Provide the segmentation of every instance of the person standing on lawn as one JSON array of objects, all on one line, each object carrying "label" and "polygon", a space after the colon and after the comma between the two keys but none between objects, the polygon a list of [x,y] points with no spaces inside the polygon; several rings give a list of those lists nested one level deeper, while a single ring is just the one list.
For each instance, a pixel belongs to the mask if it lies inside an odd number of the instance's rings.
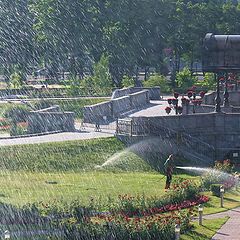
[{"label": "person standing on lawn", "polygon": [[166,177],[166,181],[165,190],[169,189],[171,184],[173,171],[175,166],[174,165],[174,155],[172,154],[170,155],[169,155],[168,159],[165,161],[164,166]]}]

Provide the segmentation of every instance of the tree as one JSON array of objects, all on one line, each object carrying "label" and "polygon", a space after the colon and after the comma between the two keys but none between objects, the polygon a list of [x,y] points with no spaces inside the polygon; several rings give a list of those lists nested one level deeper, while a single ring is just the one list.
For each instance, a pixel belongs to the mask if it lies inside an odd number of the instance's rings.
[{"label": "tree", "polygon": [[32,17],[29,11],[28,6],[28,0],[2,0],[0,3],[0,51],[1,55],[0,62],[4,65],[5,71],[5,78],[9,82],[11,73],[13,73],[13,69],[17,69],[20,74],[23,81],[27,80],[26,79],[26,75],[28,70],[32,65],[34,61],[35,57],[35,51],[33,39],[34,37],[34,33],[32,29],[33,22]]},{"label": "tree", "polygon": [[111,76],[109,70],[109,57],[108,55],[104,53],[101,57],[99,61],[95,64],[94,65],[93,70],[94,74],[92,78],[93,78],[94,87],[96,92],[99,93],[106,94],[110,94],[112,90],[112,81]]}]

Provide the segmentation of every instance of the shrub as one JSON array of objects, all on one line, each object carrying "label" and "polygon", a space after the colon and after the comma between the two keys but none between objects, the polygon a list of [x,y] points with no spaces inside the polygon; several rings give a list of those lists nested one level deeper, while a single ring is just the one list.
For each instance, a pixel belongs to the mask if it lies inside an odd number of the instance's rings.
[{"label": "shrub", "polygon": [[229,159],[225,159],[227,160],[219,161],[215,161],[215,165],[214,168],[220,171],[226,172],[228,173],[232,173],[234,170],[234,166]]},{"label": "shrub", "polygon": [[10,132],[10,136],[16,136],[25,135],[27,131],[26,127],[24,126],[22,126],[13,122],[11,123]]},{"label": "shrub", "polygon": [[132,77],[125,75],[124,74],[122,81],[122,86],[125,87],[133,87],[134,85],[134,79]]},{"label": "shrub", "polygon": [[[160,199],[157,197],[150,197],[141,196],[133,197],[129,195],[120,195],[118,201],[116,205],[110,205],[109,207],[110,211],[115,212],[121,212],[130,216],[140,215],[144,215],[144,214],[158,211],[162,212],[163,211],[169,210],[167,206],[172,204],[175,206],[187,200],[195,200],[199,193],[199,188],[194,182],[187,180],[182,179],[173,182],[173,187],[165,196]],[[156,208],[156,211],[152,210]]]},{"label": "shrub", "polygon": [[128,216],[114,215],[116,216],[103,215],[97,216],[93,218],[89,218],[82,222],[77,222],[75,218],[71,218],[67,219],[60,223],[60,225],[65,235],[65,239],[97,239],[103,240],[110,239],[127,239],[131,240],[136,239],[142,239],[150,240],[161,239],[170,240],[174,238],[174,227],[176,223],[181,225],[181,231],[185,231],[190,228],[191,211],[185,211],[179,212],[177,211],[170,214],[162,216],[158,215],[141,218],[138,217],[134,218],[129,218]]},{"label": "shrub", "polygon": [[165,76],[157,74],[154,75],[149,77],[151,78],[147,79],[149,80],[143,82],[144,87],[154,87],[159,86],[161,88],[161,92],[168,93],[171,91],[171,90],[169,86],[168,82]]},{"label": "shrub", "polygon": [[27,121],[27,117],[30,109],[28,106],[17,104],[19,105],[13,105],[9,107],[5,110],[3,114],[5,118],[11,119],[11,121],[16,122],[25,122]]},{"label": "shrub", "polygon": [[208,88],[210,90],[215,90],[216,86],[216,82],[214,76],[214,74],[212,73],[206,73],[204,77],[204,81],[202,82],[202,86],[204,86]]},{"label": "shrub", "polygon": [[211,184],[210,189],[214,196],[220,197],[220,188],[221,184]]},{"label": "shrub", "polygon": [[178,72],[176,76],[176,80],[177,86],[183,90],[184,92],[189,88],[194,85],[197,80],[196,77],[195,77],[191,75],[191,71],[187,68],[184,68],[182,71]]}]

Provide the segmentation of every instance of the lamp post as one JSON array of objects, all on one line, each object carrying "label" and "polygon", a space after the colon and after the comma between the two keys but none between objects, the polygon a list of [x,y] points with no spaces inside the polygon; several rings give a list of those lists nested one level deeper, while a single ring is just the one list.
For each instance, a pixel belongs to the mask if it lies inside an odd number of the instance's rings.
[{"label": "lamp post", "polygon": [[221,184],[220,189],[220,207],[223,208],[223,202],[224,192],[224,188]]},{"label": "lamp post", "polygon": [[4,239],[10,239],[10,233],[7,229],[4,233]]},{"label": "lamp post", "polygon": [[228,73],[226,73],[225,76],[225,85],[224,96],[223,94],[224,98],[224,107],[229,107],[229,99],[228,84]]},{"label": "lamp post", "polygon": [[199,204],[198,208],[199,216],[199,225],[202,225],[203,212],[203,208],[202,204]]},{"label": "lamp post", "polygon": [[175,226],[175,240],[179,240],[180,238],[180,226],[181,225],[177,224]]},{"label": "lamp post", "polygon": [[172,99],[172,103],[173,103],[175,110],[177,116],[178,112],[178,101],[179,93],[175,92],[174,95],[174,99]]},{"label": "lamp post", "polygon": [[221,108],[220,103],[221,105],[220,90],[219,79],[216,73],[214,74],[215,80],[216,82],[217,80],[217,88],[215,102],[216,102],[215,109],[216,112],[219,113],[221,112]]}]

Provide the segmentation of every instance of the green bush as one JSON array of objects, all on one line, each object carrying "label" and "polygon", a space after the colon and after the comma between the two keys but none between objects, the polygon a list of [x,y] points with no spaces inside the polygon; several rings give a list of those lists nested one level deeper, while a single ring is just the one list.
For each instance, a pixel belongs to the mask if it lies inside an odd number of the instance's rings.
[{"label": "green bush", "polygon": [[220,197],[220,188],[221,184],[211,184],[210,189],[214,196]]},{"label": "green bush", "polygon": [[147,79],[149,80],[143,82],[144,87],[154,87],[159,86],[161,88],[161,92],[168,93],[171,91],[170,86],[169,88],[169,84],[165,76],[157,74],[154,75],[149,77],[151,78]]},{"label": "green bush", "polygon": [[182,89],[183,93],[184,92],[188,89],[194,85],[197,80],[197,78],[193,76],[192,76],[191,72],[188,68],[184,68],[183,70],[177,73],[176,77],[176,81],[178,88]]},{"label": "green bush", "polygon": [[132,77],[125,75],[124,74],[122,81],[122,86],[125,87],[133,87],[134,85],[134,79]]},{"label": "green bush", "polygon": [[215,161],[215,166],[213,167],[217,170],[229,173],[233,173],[234,171],[234,166],[229,159],[225,159],[227,160],[219,161]]},{"label": "green bush", "polygon": [[16,136],[25,135],[26,133],[26,128],[18,125],[15,123],[11,123],[10,134],[10,136]]},{"label": "green bush", "polygon": [[[85,94],[95,95],[102,96],[110,95],[112,91],[112,79],[109,70],[109,56],[106,54],[102,54],[101,58],[100,58],[99,62],[95,63],[93,67],[93,76],[91,76],[87,77],[82,80],[81,79],[80,87]],[[72,89],[75,86],[71,86]]]},{"label": "green bush", "polygon": [[5,110],[3,114],[4,117],[10,119],[14,122],[25,122],[27,121],[27,117],[30,110],[31,109],[27,106],[25,105],[15,104],[17,105],[13,104],[15,105],[8,106]]},{"label": "green bush", "polygon": [[206,73],[204,77],[204,81],[202,83],[203,85],[201,86],[205,86],[209,89],[207,90],[215,90],[216,88],[216,83],[215,78],[213,73]]}]

